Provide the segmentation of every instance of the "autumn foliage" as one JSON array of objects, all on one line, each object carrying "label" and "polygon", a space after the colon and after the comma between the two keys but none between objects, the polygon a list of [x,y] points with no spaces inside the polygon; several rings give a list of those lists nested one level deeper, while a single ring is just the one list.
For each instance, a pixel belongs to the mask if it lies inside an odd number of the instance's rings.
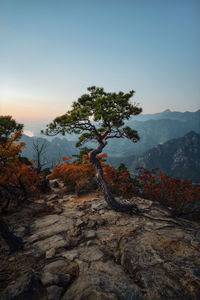
[{"label": "autumn foliage", "polygon": [[200,184],[194,184],[190,181],[185,179],[183,180],[177,178],[173,178],[167,174],[165,174],[157,168],[150,171],[142,167],[139,168],[137,168],[138,174],[135,178],[138,184],[138,191],[140,195],[144,198],[153,200],[161,202],[163,205],[168,206],[173,208],[175,212],[184,212],[186,213],[198,211],[200,210]]},{"label": "autumn foliage", "polygon": [[[82,155],[81,163],[79,160],[74,162],[69,162],[73,157],[63,158],[61,163],[56,165],[53,170],[49,178],[57,178],[64,182],[65,186],[68,191],[75,191],[78,195],[82,191],[88,191],[88,187],[93,190],[97,188],[95,177],[95,171],[92,163],[90,163],[88,159],[88,155]],[[117,170],[113,167],[105,163],[104,160],[107,156],[106,154],[97,155],[100,160],[103,169],[104,177],[106,181],[109,185],[112,191],[117,194],[127,197],[131,195],[136,191],[129,173],[126,169],[122,170]]]},{"label": "autumn foliage", "polygon": [[10,205],[17,205],[21,201],[25,200],[29,196],[38,193],[38,186],[40,178],[35,169],[31,163],[26,163],[29,161],[20,157],[21,150],[26,144],[18,141],[22,134],[20,131],[19,131],[11,135],[6,142],[0,144],[0,191],[1,201],[0,205],[2,210],[7,210]]},{"label": "autumn foliage", "polygon": [[102,164],[103,168],[104,178],[111,188],[112,192],[118,195],[124,196],[125,198],[129,198],[133,196],[134,195],[138,194],[138,192],[134,184],[135,180],[131,178],[130,173],[126,168],[119,169],[115,169],[113,166],[103,163]]},{"label": "autumn foliage", "polygon": [[49,176],[50,179],[54,178],[58,178],[59,179],[63,182],[65,186],[67,191],[75,191],[78,193],[82,186],[92,185],[90,184],[94,182],[94,171],[91,165],[91,163],[87,162],[86,161],[84,156],[82,157],[82,161],[81,163],[75,162],[71,162],[69,161],[73,158],[71,157],[64,157],[62,158],[62,162],[60,164],[56,164],[52,172]]},{"label": "autumn foliage", "polygon": [[[97,157],[100,159],[103,170],[104,178],[109,185],[113,193],[124,196],[126,199],[135,196],[140,196],[144,198],[160,202],[167,207],[172,207],[175,212],[191,212],[200,208],[200,185],[196,184],[194,185],[190,180],[181,180],[177,178],[173,178],[159,170],[160,169],[154,169],[150,171],[141,167],[137,169],[137,175],[131,179],[130,172],[124,167],[117,169],[103,161],[107,156],[106,154],[102,154]],[[82,161],[71,161],[72,157],[64,157],[61,164],[56,164],[49,178],[57,178],[62,181],[63,181],[66,187],[67,191],[74,191],[78,194],[82,191],[88,192],[88,187],[93,190],[97,188],[95,181],[95,172],[93,166],[89,161],[87,155],[82,155]],[[198,200],[199,202],[199,208],[198,205]]]}]

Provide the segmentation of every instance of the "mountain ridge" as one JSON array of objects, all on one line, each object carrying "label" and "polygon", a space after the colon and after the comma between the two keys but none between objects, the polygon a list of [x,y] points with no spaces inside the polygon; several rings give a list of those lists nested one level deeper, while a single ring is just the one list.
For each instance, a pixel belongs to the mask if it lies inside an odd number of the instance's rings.
[{"label": "mountain ridge", "polygon": [[122,156],[120,159],[114,158],[110,158],[108,161],[116,167],[121,162],[125,163],[128,167],[129,171],[133,174],[136,172],[134,168],[140,167],[144,167],[150,170],[156,168],[160,168],[163,172],[168,174],[173,177],[177,177],[181,179],[189,179],[194,182],[199,183],[200,181],[200,135],[193,131],[191,131],[184,136],[179,138],[169,140],[163,144],[160,144],[146,151],[138,156],[132,156],[124,158]]},{"label": "mountain ridge", "polygon": [[169,109],[167,109],[162,112],[149,114],[141,114],[136,117],[138,121],[144,121],[152,119],[156,120],[159,119],[167,119],[176,120],[187,121],[197,117],[200,119],[200,109],[196,111],[192,112],[188,111],[182,112],[176,111],[172,111]]},{"label": "mountain ridge", "polygon": [[108,144],[104,150],[110,154],[108,155],[117,156],[121,156],[138,155],[147,150],[150,149],[158,144],[163,143],[173,138],[178,138],[185,135],[190,131],[194,131],[200,134],[200,122],[199,118],[195,118],[189,121],[185,121],[165,119],[152,120],[140,121],[134,120],[136,121],[130,121],[127,125],[136,130],[140,136],[140,140],[134,145],[130,140],[125,139],[117,140],[112,139]]},{"label": "mountain ridge", "polygon": [[[194,119],[199,119],[199,123],[200,121],[200,109],[196,111],[192,112],[188,111],[184,112],[171,111],[170,109],[167,109],[162,112],[149,114],[141,114],[133,117],[128,121],[131,122],[134,120],[137,121],[143,121],[157,119],[174,119],[179,120],[186,121],[196,118]],[[25,131],[30,132],[35,136],[42,137],[40,131],[46,127],[46,124],[50,122],[51,121],[47,120],[45,122],[37,121],[39,122],[33,121],[27,121],[19,120],[20,122],[25,124]],[[76,135],[72,135],[70,134],[66,135],[68,139],[72,140],[76,140]],[[47,137],[47,139],[51,140],[53,138],[51,137]]]}]

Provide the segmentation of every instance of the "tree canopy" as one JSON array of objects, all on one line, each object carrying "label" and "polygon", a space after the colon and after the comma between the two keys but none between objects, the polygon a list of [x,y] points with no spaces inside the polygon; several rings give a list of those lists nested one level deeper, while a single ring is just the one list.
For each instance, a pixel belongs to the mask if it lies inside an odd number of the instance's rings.
[{"label": "tree canopy", "polygon": [[100,142],[104,139],[105,141],[111,138],[121,138],[125,137],[135,142],[139,141],[139,137],[136,131],[128,126],[125,126],[125,120],[128,120],[131,116],[140,114],[143,110],[136,104],[131,104],[130,99],[134,94],[134,90],[127,93],[121,92],[116,93],[105,92],[103,88],[92,86],[87,89],[88,93],[83,95],[76,101],[72,103],[72,109],[63,115],[55,118],[53,122],[48,125],[45,132],[48,135],[55,135],[59,133],[63,134],[68,133],[75,133],[80,134],[77,146],[81,146],[86,142],[93,140]]},{"label": "tree canopy", "polygon": [[17,131],[22,132],[23,126],[23,124],[18,123],[10,116],[0,116],[0,144],[5,143],[6,143],[11,135],[16,133],[19,132]]}]

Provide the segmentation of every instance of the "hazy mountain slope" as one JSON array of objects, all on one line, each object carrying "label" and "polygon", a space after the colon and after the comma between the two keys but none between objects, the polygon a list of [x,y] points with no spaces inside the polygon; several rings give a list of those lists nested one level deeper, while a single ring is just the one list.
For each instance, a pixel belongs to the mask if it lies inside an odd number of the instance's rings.
[{"label": "hazy mountain slope", "polygon": [[[134,117],[130,119],[129,123],[128,121],[129,126],[134,126],[135,120],[138,121],[158,120],[163,119],[175,120],[184,121],[198,120],[199,128],[200,126],[200,110],[199,110],[195,112],[183,112],[185,113],[179,112],[173,112],[168,109],[164,111],[159,113],[151,114],[142,114]],[[46,124],[50,122],[50,120],[47,120],[42,122],[42,121],[39,123],[35,121],[28,121],[22,122],[24,121],[21,122],[25,124],[25,131],[29,131],[31,133],[35,136],[38,136],[43,137],[40,133],[41,129],[45,129],[46,128]],[[66,134],[66,138],[69,140],[75,140],[77,139],[75,134]],[[49,140],[51,140],[54,138],[46,136],[48,137],[45,137]],[[63,138],[62,137],[61,134],[59,137]],[[190,129],[193,130],[195,129]]]},{"label": "hazy mountain slope", "polygon": [[[56,137],[52,136],[44,136],[44,134],[41,134],[41,130],[45,130],[46,128],[46,124],[50,123],[52,121],[48,120],[50,121],[23,121],[20,122],[24,124],[24,133],[27,135],[38,136],[36,137],[44,138],[50,141],[51,141]],[[67,132],[65,136],[69,141],[73,141],[77,139],[75,134],[69,134]],[[63,135],[59,134],[58,137],[62,139],[63,137]]]},{"label": "hazy mountain slope", "polygon": [[44,142],[46,145],[46,154],[45,152],[42,158],[42,161],[46,163],[45,167],[49,167],[51,168],[56,164],[54,163],[60,162],[60,159],[65,156],[70,156],[79,152],[79,151],[75,146],[75,142],[71,141],[69,141],[65,138],[61,138],[63,139],[57,137],[52,140],[53,141],[48,141],[47,139],[43,138],[30,137],[26,135],[23,135],[22,139],[20,140],[26,142],[26,146],[23,150],[22,155],[27,157],[31,159],[35,159],[36,155],[36,153],[33,148],[33,143],[34,141],[38,141],[41,146]]},{"label": "hazy mountain slope", "polygon": [[113,161],[110,157],[110,162],[117,166],[120,162],[124,162],[127,166],[131,173],[135,173],[135,168],[141,166],[146,168],[150,170],[154,168],[160,168],[163,172],[168,174],[174,177],[178,177],[184,179],[189,179],[196,183],[200,183],[200,135],[194,132],[190,132],[183,137],[177,139],[173,139],[168,141],[162,145],[158,145],[155,147],[136,157],[132,156],[120,159],[118,159],[118,164],[116,158]]},{"label": "hazy mountain slope", "polygon": [[[183,113],[177,112],[172,112],[169,110],[158,114],[146,115],[146,118],[156,118],[145,121],[138,121],[140,117],[144,118],[144,115],[134,117],[135,121],[131,120],[127,122],[127,125],[137,130],[141,140],[135,144],[127,139],[110,139],[108,145],[103,149],[108,155],[108,161],[113,163],[116,167],[119,161],[123,162],[128,165],[131,162],[135,161],[135,157],[156,146],[164,143],[171,139],[179,138],[191,131],[195,131],[196,133],[200,133],[200,110],[195,112],[187,112]],[[69,140],[65,138],[56,137],[47,140],[45,136],[38,139],[42,142],[46,141],[48,143],[47,154],[48,166],[52,167],[53,164],[60,161],[60,157],[67,156],[80,152],[75,146],[75,141]],[[22,140],[28,143],[22,154],[30,158],[34,158],[34,152],[32,148],[32,143],[33,139],[28,136],[24,135]],[[90,142],[89,147],[96,147],[96,143],[92,144]],[[172,119],[159,119],[163,117],[168,117]],[[79,138],[76,135],[76,140]]]},{"label": "hazy mountain slope", "polygon": [[151,114],[142,114],[137,116],[136,119],[139,121],[155,120],[162,119],[167,119],[183,121],[188,121],[194,119],[199,119],[200,121],[200,110],[198,110],[195,112],[188,112],[190,111],[182,112],[172,111],[169,109],[159,113]]},{"label": "hazy mountain slope", "polygon": [[174,138],[178,138],[183,136],[189,132],[194,131],[200,134],[200,126],[198,117],[192,120],[188,121],[182,121],[165,119],[155,120],[150,120],[142,122],[140,121],[130,121],[128,124],[130,127],[136,129],[138,132],[140,137],[140,141],[135,144],[133,144],[130,140],[126,139],[115,139],[109,140],[109,144],[105,147],[105,151],[111,156],[123,156],[138,155],[151,148],[159,144],[165,143],[167,141]]}]

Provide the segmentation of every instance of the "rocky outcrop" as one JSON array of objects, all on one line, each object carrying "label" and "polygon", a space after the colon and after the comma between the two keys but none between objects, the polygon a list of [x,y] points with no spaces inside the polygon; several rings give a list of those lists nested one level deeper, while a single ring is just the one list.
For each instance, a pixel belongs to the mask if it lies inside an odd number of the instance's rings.
[{"label": "rocky outcrop", "polygon": [[43,263],[34,271],[40,283],[41,296],[37,299],[87,300],[144,300],[191,299],[198,300],[200,293],[200,228],[197,223],[178,218],[174,219],[169,210],[163,208],[157,203],[139,198],[131,199],[145,212],[138,216],[112,211],[107,205],[101,196],[95,195],[77,198],[73,194],[57,199],[62,207],[62,212],[37,218],[31,225],[25,236],[26,241],[24,255],[34,257]]}]

